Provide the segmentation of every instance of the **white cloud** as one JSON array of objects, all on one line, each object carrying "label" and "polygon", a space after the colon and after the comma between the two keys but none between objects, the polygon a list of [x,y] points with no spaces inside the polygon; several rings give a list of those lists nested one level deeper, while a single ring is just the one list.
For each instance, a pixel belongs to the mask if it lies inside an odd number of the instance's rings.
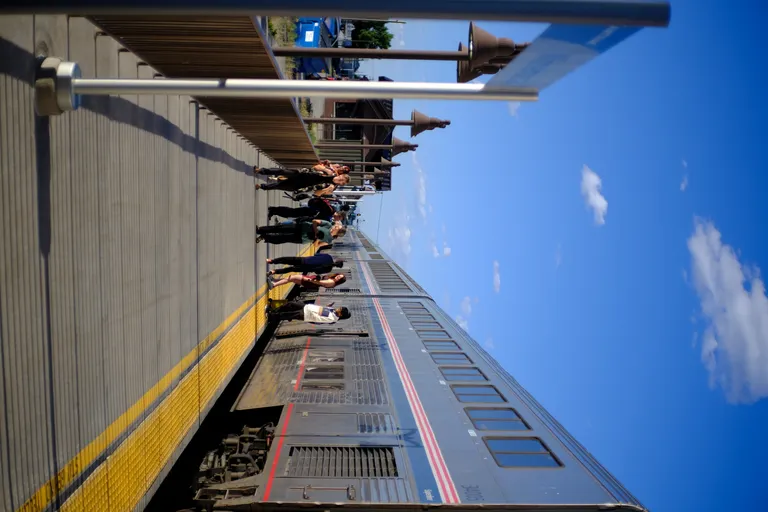
[{"label": "white cloud", "polygon": [[562,262],[561,244],[558,244],[555,255],[555,267],[557,270],[560,266]]},{"label": "white cloud", "polygon": [[416,184],[417,196],[418,210],[422,219],[426,222],[429,208],[430,212],[432,208],[427,202],[427,182],[426,175],[417,158],[415,152],[412,152],[412,161],[416,174]]},{"label": "white cloud", "polygon": [[441,229],[442,233],[445,234],[447,230],[446,225],[443,223],[442,222]]},{"label": "white cloud", "polygon": [[472,314],[472,300],[470,296],[465,296],[462,300],[460,304],[460,308],[463,316],[467,318]]},{"label": "white cloud", "polygon": [[494,350],[495,348],[495,344],[493,338],[488,338],[483,344],[484,348],[488,350]]},{"label": "white cloud", "polygon": [[512,102],[508,102],[508,106],[509,112],[512,117],[518,117],[518,112],[521,105],[521,103],[517,101],[510,101]]},{"label": "white cloud", "polygon": [[410,228],[406,225],[390,228],[389,232],[390,244],[406,255],[410,255],[411,249],[410,240],[412,233]]},{"label": "white cloud", "polygon": [[404,37],[405,28],[405,24],[390,24],[390,29],[393,35],[393,42],[397,42],[401,46],[405,46],[406,44]]},{"label": "white cloud", "polygon": [[419,172],[417,176],[418,208],[420,214],[422,219],[426,221],[427,215],[426,190],[426,180],[425,176],[423,172]]},{"label": "white cloud", "polygon": [[709,374],[710,387],[721,387],[729,403],[752,403],[768,395],[768,299],[763,281],[759,277],[759,270],[742,266],[733,248],[722,243],[720,233],[712,223],[695,219],[695,230],[687,242],[692,261],[692,278],[701,303],[701,311],[707,324],[701,343],[701,359]]},{"label": "white cloud", "polygon": [[680,185],[680,190],[684,192],[686,189],[688,185],[688,174],[684,175],[684,176]]},{"label": "white cloud", "polygon": [[411,218],[407,213],[398,214],[394,219],[394,225],[388,231],[388,237],[385,249],[393,259],[405,267],[408,267],[409,258],[412,250],[411,243],[412,232],[410,228]]},{"label": "white cloud", "polygon": [[452,251],[445,240],[442,244],[442,248],[438,247],[434,240],[434,235],[432,235],[430,245],[433,257],[436,258],[440,258],[441,256],[446,257],[450,256]]},{"label": "white cloud", "polygon": [[608,205],[607,201],[601,192],[602,182],[600,177],[585,164],[582,169],[581,192],[587,205],[593,209],[595,221],[596,224],[601,225],[605,224],[605,217],[607,213]]},{"label": "white cloud", "polygon": [[684,159],[683,158],[682,163],[683,168],[688,168],[688,162]]},{"label": "white cloud", "polygon": [[501,281],[500,272],[500,266],[498,261],[494,260],[493,263],[493,286],[496,293],[500,292]]},{"label": "white cloud", "polygon": [[469,332],[469,319],[472,314],[472,298],[469,296],[465,296],[462,300],[459,305],[461,313],[455,317],[455,321],[466,331]]}]

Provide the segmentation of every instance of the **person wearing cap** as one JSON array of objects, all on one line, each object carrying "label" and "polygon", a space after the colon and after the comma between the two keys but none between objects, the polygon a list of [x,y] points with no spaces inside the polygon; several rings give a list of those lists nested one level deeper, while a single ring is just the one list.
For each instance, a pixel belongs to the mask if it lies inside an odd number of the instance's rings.
[{"label": "person wearing cap", "polygon": [[332,324],[338,321],[350,318],[351,314],[347,307],[341,307],[333,308],[333,302],[326,306],[314,304],[306,304],[301,301],[289,301],[276,306],[274,301],[269,301],[267,308],[267,315],[268,321],[302,321],[315,324]]}]

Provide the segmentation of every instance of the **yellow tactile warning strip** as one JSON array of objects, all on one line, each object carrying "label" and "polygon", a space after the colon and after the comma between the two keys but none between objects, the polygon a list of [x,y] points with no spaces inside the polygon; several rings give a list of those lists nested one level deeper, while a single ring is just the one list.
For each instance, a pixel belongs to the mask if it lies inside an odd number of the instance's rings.
[{"label": "yellow tactile warning strip", "polygon": [[[200,411],[204,410],[251,344],[266,325],[265,310],[268,298],[279,299],[288,294],[278,289],[266,293],[266,283],[260,289],[202,341],[122,415],[66,464],[59,474],[40,488],[19,510],[24,512],[45,511],[57,495],[63,511],[128,511],[133,510],[194,424],[198,422]],[[313,250],[309,246],[300,254],[307,255]],[[78,480],[85,480],[72,492],[69,488],[77,486]]]}]

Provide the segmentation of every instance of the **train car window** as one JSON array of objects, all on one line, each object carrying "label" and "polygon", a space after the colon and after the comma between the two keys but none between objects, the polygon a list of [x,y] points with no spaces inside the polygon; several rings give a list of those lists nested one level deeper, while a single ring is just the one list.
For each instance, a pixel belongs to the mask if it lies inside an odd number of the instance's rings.
[{"label": "train car window", "polygon": [[314,380],[321,379],[323,380],[344,379],[344,366],[336,366],[326,365],[324,366],[310,366],[306,367],[303,378],[307,380]]},{"label": "train car window", "polygon": [[303,381],[300,388],[304,391],[341,391],[345,389],[344,382],[334,382],[312,381]]},{"label": "train car window", "polygon": [[496,403],[502,403],[507,401],[494,386],[486,385],[452,385],[452,389],[458,400],[462,402]]},{"label": "train car window", "polygon": [[482,372],[478,368],[472,367],[440,367],[440,370],[446,380],[451,381],[486,381],[488,380]]},{"label": "train car window", "polygon": [[472,362],[466,354],[459,352],[436,352],[431,354],[434,361],[439,364],[455,365],[460,364],[471,364]]},{"label": "train car window", "polygon": [[344,362],[345,356],[343,351],[337,351],[315,350],[308,350],[307,359],[306,363],[321,363]]},{"label": "train car window", "polygon": [[549,468],[561,467],[562,465],[545,445],[537,438],[484,438],[485,442],[496,462],[501,467],[526,467]]},{"label": "train car window", "polygon": [[406,283],[396,272],[388,262],[380,262],[368,261],[367,263],[375,279],[380,290],[385,291],[410,291],[411,289]]},{"label": "train car window", "polygon": [[412,326],[416,329],[441,329],[442,325],[437,322],[414,320],[409,318],[411,321]]},{"label": "train car window", "polygon": [[426,307],[424,307],[422,303],[416,302],[399,302],[398,305],[404,310],[418,311],[420,310],[427,311]]},{"label": "train car window", "polygon": [[431,351],[438,350],[445,351],[456,350],[460,350],[460,347],[456,343],[452,341],[424,340],[423,342],[427,349]]},{"label": "train car window", "polygon": [[514,409],[473,408],[464,409],[472,422],[476,430],[514,431],[529,430],[530,428],[517,413]]},{"label": "train car window", "polygon": [[417,330],[416,331],[419,337],[423,339],[451,339],[450,335],[445,331],[439,330]]},{"label": "train car window", "polygon": [[409,311],[405,311],[406,318],[410,321],[433,321],[436,319],[430,314],[425,312],[421,313],[422,312],[416,313],[412,313]]}]

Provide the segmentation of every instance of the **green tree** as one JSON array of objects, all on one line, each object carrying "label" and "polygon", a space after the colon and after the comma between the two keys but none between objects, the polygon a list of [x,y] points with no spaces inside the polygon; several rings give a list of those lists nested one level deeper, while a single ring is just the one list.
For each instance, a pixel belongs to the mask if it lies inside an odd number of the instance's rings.
[{"label": "green tree", "polygon": [[351,20],[355,27],[352,38],[352,48],[359,48],[388,49],[391,47],[391,43],[393,36],[387,27],[386,22],[380,21],[367,21]]}]

